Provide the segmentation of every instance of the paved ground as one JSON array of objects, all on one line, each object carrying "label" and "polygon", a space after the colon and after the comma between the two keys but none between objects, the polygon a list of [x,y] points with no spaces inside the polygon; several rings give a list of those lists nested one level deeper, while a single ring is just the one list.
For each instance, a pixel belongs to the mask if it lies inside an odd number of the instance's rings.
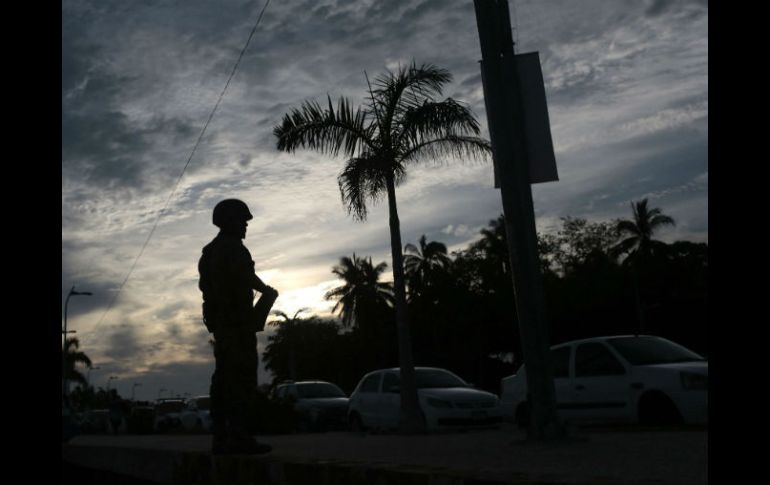
[{"label": "paved ground", "polygon": [[[264,459],[294,462],[364,463],[373,466],[394,466],[444,472],[482,479],[509,481],[513,483],[552,483],[707,484],[707,455],[708,429],[678,428],[641,429],[637,428],[585,428],[571,431],[572,439],[562,443],[542,444],[527,442],[523,434],[507,424],[503,429],[415,436],[383,435],[361,435],[348,432],[263,436],[259,439],[275,447]],[[210,435],[101,436],[93,435],[76,437],[67,446],[73,450],[98,448],[131,449],[143,453],[151,451],[207,453],[210,445]]]}]

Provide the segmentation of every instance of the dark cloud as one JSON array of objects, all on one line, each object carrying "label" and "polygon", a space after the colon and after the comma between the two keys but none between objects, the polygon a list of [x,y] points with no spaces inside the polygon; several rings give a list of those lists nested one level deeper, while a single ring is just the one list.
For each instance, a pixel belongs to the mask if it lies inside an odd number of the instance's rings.
[{"label": "dark cloud", "polygon": [[137,363],[141,362],[142,356],[144,353],[144,346],[139,339],[137,330],[128,324],[123,324],[109,329],[103,328],[101,332],[111,332],[107,340],[107,348],[106,355],[118,362],[132,362]]},{"label": "dark cloud", "polygon": [[675,4],[675,0],[653,0],[645,11],[645,15],[652,17],[660,15],[670,8],[671,6]]},{"label": "dark cloud", "polygon": [[[687,127],[639,135],[623,141],[587,147],[570,154],[568,161],[560,165],[560,182],[532,186],[536,207],[550,215],[595,218],[600,214],[609,217],[626,217],[627,207],[631,200],[638,200],[650,192],[675,193],[708,170],[707,163],[707,134]],[[584,172],[595,172],[597,176],[586,183]]]},{"label": "dark cloud", "polygon": [[648,2],[648,6],[644,13],[649,17],[657,17],[677,9],[681,8],[686,5],[693,5],[707,9],[708,5],[708,0],[652,0]]}]

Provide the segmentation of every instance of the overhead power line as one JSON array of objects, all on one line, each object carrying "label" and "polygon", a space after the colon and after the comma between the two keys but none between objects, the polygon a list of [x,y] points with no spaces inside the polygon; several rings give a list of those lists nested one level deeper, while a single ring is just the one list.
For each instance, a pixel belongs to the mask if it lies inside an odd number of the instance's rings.
[{"label": "overhead power line", "polygon": [[237,59],[224,87],[221,92],[215,105],[209,115],[186,162],[182,171],[176,181],[163,207],[159,213],[152,228],[139,253],[118,290],[100,319],[91,331],[83,335],[87,335],[94,331],[102,322],[113,306],[133,272],[150,241],[155,232],[161,218],[164,214],[177,189],[179,184],[185,173],[197,149],[225,94],[233,78],[257,28],[271,0],[267,0],[257,20],[252,29],[246,42]]}]

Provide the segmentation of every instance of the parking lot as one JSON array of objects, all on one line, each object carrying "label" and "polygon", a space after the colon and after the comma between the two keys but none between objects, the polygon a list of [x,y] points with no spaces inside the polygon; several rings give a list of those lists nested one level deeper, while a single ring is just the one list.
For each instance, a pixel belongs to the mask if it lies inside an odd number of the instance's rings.
[{"label": "parking lot", "polygon": [[[258,462],[287,464],[300,463],[330,468],[355,466],[375,470],[410,470],[417,475],[439,477],[463,477],[502,483],[659,483],[702,484],[708,482],[708,429],[701,427],[666,427],[652,428],[630,427],[597,427],[572,429],[568,441],[547,444],[528,442],[523,433],[509,424],[499,429],[409,436],[342,432],[259,436],[260,440],[273,445],[273,452],[267,455],[247,458]],[[101,466],[120,473],[120,466],[126,466],[125,472],[142,475],[142,467],[149,467],[146,476],[160,479],[174,474],[171,461],[179,462],[181,454],[209,455],[210,435],[165,434],[145,436],[79,436],[63,447],[63,458],[82,466]],[[128,456],[133,451],[142,455],[134,463]],[[151,456],[168,463],[152,462]]]}]

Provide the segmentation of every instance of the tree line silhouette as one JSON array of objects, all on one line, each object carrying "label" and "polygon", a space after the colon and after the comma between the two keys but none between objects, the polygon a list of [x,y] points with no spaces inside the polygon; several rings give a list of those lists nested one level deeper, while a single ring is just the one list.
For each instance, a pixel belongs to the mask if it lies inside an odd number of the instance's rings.
[{"label": "tree line silhouette", "polygon": [[[708,354],[707,308],[708,298],[708,244],[682,241],[667,244],[652,238],[656,229],[675,222],[658,209],[649,209],[646,199],[632,204],[633,219],[594,223],[582,218],[564,217],[558,232],[538,235],[551,344],[598,335],[647,333],[669,338],[703,354]],[[466,248],[449,254],[444,244],[421,237],[417,245],[407,244],[404,249],[406,296],[415,365],[445,367],[481,388],[498,393],[500,377],[512,374],[522,362],[504,223],[501,215],[480,232],[481,237]],[[355,255],[342,257],[332,271],[343,283],[326,294],[326,298],[337,302],[333,310],[340,319],[307,316],[283,317],[263,356],[267,368],[275,375],[274,384],[284,380],[321,379],[331,381],[350,392],[365,373],[378,368],[398,366],[397,330],[394,323],[393,284],[380,280],[388,265]]]}]

